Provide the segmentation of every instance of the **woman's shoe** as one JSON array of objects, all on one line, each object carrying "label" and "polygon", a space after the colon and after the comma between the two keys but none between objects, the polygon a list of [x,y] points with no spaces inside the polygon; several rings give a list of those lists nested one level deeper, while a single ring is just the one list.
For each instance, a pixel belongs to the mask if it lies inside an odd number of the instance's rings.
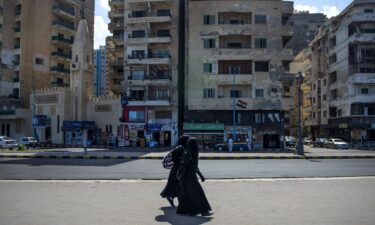
[{"label": "woman's shoe", "polygon": [[200,214],[203,216],[209,216],[213,215],[213,212],[210,212],[208,211]]},{"label": "woman's shoe", "polygon": [[166,197],[166,198],[172,207],[174,207],[175,206],[173,200],[174,199],[170,197]]}]

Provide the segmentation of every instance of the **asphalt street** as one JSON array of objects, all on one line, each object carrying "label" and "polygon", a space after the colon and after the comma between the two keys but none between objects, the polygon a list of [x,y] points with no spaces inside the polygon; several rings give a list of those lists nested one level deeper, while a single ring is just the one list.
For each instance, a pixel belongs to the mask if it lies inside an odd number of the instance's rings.
[{"label": "asphalt street", "polygon": [[[161,164],[161,160],[96,160],[74,159],[18,159],[2,158],[0,161],[0,179],[24,179],[28,180],[37,179],[140,179],[167,179],[169,170],[164,169]],[[295,160],[200,160],[199,168],[208,179],[261,178],[304,177],[342,177],[365,176],[375,176],[375,159],[336,159],[310,160],[299,159]]]},{"label": "asphalt street", "polygon": [[167,182],[163,180],[153,181],[118,180],[114,181],[15,181],[0,181],[0,225],[135,225],[151,225],[155,224],[188,225],[210,224],[215,225],[357,225],[375,225],[375,177],[362,177],[355,178],[276,179],[226,180],[208,180],[202,184],[214,213],[211,217],[189,216],[175,215],[175,208],[170,207],[166,200],[161,198],[159,194]]}]

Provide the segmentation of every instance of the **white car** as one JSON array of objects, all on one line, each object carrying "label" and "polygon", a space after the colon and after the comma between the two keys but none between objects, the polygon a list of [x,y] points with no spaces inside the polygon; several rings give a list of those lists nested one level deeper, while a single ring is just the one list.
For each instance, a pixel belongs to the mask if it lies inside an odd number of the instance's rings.
[{"label": "white car", "polygon": [[0,141],[0,148],[5,149],[17,149],[18,147],[17,143],[16,141],[12,139],[2,138]]},{"label": "white car", "polygon": [[22,137],[18,139],[18,143],[21,144],[22,144],[28,147],[36,147],[38,143],[36,139],[33,137]]},{"label": "white car", "polygon": [[330,138],[330,140],[329,138],[325,144],[326,149],[327,148],[342,149],[348,149],[349,146],[350,145],[341,139],[337,138]]}]

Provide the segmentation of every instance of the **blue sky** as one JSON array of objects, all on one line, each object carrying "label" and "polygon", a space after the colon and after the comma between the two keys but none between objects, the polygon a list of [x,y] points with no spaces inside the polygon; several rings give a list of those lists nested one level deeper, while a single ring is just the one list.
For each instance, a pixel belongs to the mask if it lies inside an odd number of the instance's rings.
[{"label": "blue sky", "polygon": [[[349,0],[294,0],[294,9],[301,11],[310,11],[310,13],[315,13],[320,12],[324,13],[329,17],[335,16],[353,1]],[[106,36],[110,35],[107,24],[109,23],[108,14],[109,7],[108,4],[108,0],[95,0],[95,42],[94,46],[96,49],[100,45],[104,45]]]}]

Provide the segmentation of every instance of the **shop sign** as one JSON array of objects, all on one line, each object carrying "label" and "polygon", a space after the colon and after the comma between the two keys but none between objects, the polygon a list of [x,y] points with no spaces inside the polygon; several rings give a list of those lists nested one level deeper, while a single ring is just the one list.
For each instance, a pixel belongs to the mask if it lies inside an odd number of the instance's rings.
[{"label": "shop sign", "polygon": [[146,127],[147,127],[147,131],[161,131],[163,125],[161,124],[147,124]]},{"label": "shop sign", "polygon": [[95,105],[95,112],[110,112],[112,111],[111,106],[112,105]]},{"label": "shop sign", "polygon": [[340,124],[339,123],[338,128],[344,129],[348,128],[348,124]]},{"label": "shop sign", "polygon": [[183,129],[186,130],[222,130],[220,131],[224,130],[224,124],[218,123],[184,123],[183,125]]},{"label": "shop sign", "polygon": [[129,130],[144,130],[144,125],[131,125],[129,124],[128,126]]},{"label": "shop sign", "polygon": [[36,103],[39,104],[45,104],[58,103],[58,94],[50,94],[46,95],[37,95],[36,98]]},{"label": "shop sign", "polygon": [[45,115],[33,115],[32,120],[32,126],[35,128],[41,128],[50,127],[51,125],[51,118],[50,118]]}]

